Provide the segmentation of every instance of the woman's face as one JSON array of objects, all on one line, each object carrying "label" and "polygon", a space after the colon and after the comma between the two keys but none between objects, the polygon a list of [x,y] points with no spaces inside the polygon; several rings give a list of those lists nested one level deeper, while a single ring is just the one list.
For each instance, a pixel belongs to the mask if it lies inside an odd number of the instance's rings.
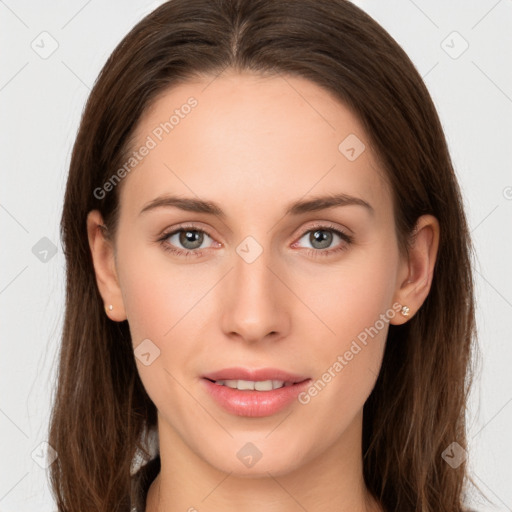
[{"label": "woman's face", "polygon": [[[122,301],[113,307],[128,319],[140,377],[159,414],[160,444],[197,457],[215,468],[242,475],[284,474],[326,453],[349,458],[360,450],[362,408],[375,383],[380,368],[389,323],[398,323],[397,292],[406,272],[398,250],[390,192],[359,120],[326,91],[303,79],[291,77],[266,78],[232,73],[178,86],[160,97],[141,119],[136,130],[137,165],[123,178],[115,265]],[[213,397],[219,386],[203,377],[233,367],[247,370],[276,369],[310,381],[290,391],[235,391],[224,385],[221,400]],[[336,196],[346,199],[331,207],[309,201]],[[271,372],[253,380],[285,380]],[[226,380],[252,380],[231,371]],[[209,203],[211,211],[191,208],[203,202]],[[169,198],[181,198],[181,206]]]}]

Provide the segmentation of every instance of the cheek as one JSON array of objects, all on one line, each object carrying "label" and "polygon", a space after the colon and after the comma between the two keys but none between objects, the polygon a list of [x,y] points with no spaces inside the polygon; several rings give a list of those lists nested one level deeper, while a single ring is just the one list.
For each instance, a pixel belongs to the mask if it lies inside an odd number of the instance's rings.
[{"label": "cheek", "polygon": [[335,348],[341,349],[366,328],[370,328],[391,306],[395,290],[396,276],[398,260],[398,252],[394,246],[384,241],[366,248],[355,251],[337,265],[326,266],[313,273],[302,273],[299,288],[302,292],[301,297],[311,310],[316,312],[330,332],[325,328],[326,340],[333,340],[327,344],[331,351]]},{"label": "cheek", "polygon": [[190,265],[186,271],[183,266],[171,263],[164,252],[159,253],[152,248],[140,247],[128,247],[129,243],[119,244],[118,271],[125,309],[128,321],[134,349],[144,340],[149,340],[155,345],[158,356],[151,365],[146,366],[137,362],[141,378],[151,395],[151,389],[158,395],[164,380],[167,386],[174,387],[173,375],[179,378],[187,371],[192,372],[194,356],[200,348],[198,344],[202,338],[197,335],[204,319],[204,306],[212,299],[206,296],[215,276],[198,266]]},{"label": "cheek", "polygon": [[126,313],[132,335],[133,344],[136,345],[145,338],[154,339],[156,343],[165,333],[171,327],[170,323],[172,319],[162,314],[163,310],[171,311],[180,297],[175,293],[169,293],[170,285],[159,275],[157,268],[143,265],[139,262],[129,262],[125,267],[125,276],[122,280],[123,299]]},{"label": "cheek", "polygon": [[130,244],[125,236],[123,241],[120,236],[118,255],[118,271],[125,309],[135,346],[143,339],[148,338],[154,340],[156,344],[160,345],[173,334],[174,327],[187,313],[198,299],[203,288],[202,284],[205,276],[197,275],[192,271],[183,271],[183,267],[172,263],[163,250],[153,246],[136,243]]},{"label": "cheek", "polygon": [[[342,265],[334,273],[331,268],[326,275],[316,275],[314,281],[318,287],[302,296],[311,310],[319,312],[319,316],[328,330],[316,322],[316,328],[321,328],[324,334],[318,337],[314,349],[316,380],[299,400],[326,429],[334,437],[363,406],[375,383],[380,369],[390,321],[398,313],[392,308],[398,252],[393,247],[383,244],[378,251],[374,245],[371,251],[362,251]],[[305,291],[313,288],[304,286]]]},{"label": "cheek", "polygon": [[[183,381],[182,369],[189,368],[196,350],[195,341],[197,337],[194,332],[198,325],[194,306],[205,291],[199,280],[190,281],[190,275],[179,271],[179,267],[155,261],[150,252],[143,250],[132,250],[119,259],[119,274],[125,308],[136,359],[139,375],[148,394],[155,405],[160,411],[173,410],[177,415],[184,414],[190,416],[196,414],[196,408],[180,385]],[[142,358],[137,358],[139,345],[147,347],[143,352],[149,352],[151,360],[146,366]]]}]

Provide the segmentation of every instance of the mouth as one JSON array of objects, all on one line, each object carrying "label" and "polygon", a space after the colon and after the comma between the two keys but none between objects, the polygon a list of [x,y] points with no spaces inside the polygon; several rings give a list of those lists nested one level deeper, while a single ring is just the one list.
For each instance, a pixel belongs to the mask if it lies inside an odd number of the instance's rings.
[{"label": "mouth", "polygon": [[309,379],[308,376],[293,374],[284,370],[273,368],[252,369],[240,367],[233,367],[210,373],[203,376],[203,378],[220,385],[229,387],[233,389],[244,390],[269,391],[285,387],[289,387]]},{"label": "mouth", "polygon": [[215,384],[228,387],[232,389],[237,389],[241,391],[263,391],[263,392],[275,390],[280,388],[293,386],[301,382],[282,381],[277,379],[257,381],[244,380],[240,379],[218,380],[206,379]]},{"label": "mouth", "polygon": [[253,370],[241,368],[229,368],[217,372],[211,373],[202,377],[206,390],[212,399],[226,411],[237,416],[256,417],[270,416],[289,406],[296,400],[299,393],[308,386],[312,379],[301,375],[297,375],[281,370],[268,368],[257,370]]}]

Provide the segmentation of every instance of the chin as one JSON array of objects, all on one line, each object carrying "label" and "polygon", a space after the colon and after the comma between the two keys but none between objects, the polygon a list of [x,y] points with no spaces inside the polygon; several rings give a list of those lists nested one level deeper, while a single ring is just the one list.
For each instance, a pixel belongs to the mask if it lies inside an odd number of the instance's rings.
[{"label": "chin", "polygon": [[242,478],[268,478],[268,472],[274,476],[285,475],[297,470],[304,458],[304,444],[297,440],[295,444],[301,447],[299,455],[290,439],[284,440],[276,438],[272,442],[265,438],[249,440],[250,436],[246,435],[243,440],[237,440],[219,452],[204,454],[203,460],[220,471]]}]

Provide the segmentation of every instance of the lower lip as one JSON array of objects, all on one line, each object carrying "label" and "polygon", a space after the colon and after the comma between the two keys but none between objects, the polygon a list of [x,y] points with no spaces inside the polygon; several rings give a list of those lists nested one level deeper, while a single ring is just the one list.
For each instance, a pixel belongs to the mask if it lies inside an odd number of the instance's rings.
[{"label": "lower lip", "polygon": [[240,390],[217,384],[207,379],[203,379],[207,390],[216,401],[220,405],[226,410],[234,415],[250,417],[263,417],[272,415],[277,413],[289,406],[295,400],[299,394],[309,386],[311,379],[285,387],[269,391]]}]

